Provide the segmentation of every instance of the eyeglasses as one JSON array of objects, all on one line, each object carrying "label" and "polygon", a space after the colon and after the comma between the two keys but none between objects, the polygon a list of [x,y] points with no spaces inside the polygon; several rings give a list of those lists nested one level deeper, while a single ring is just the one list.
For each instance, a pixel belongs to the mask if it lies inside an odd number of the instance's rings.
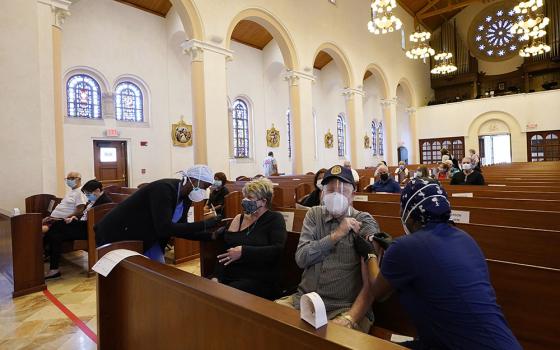
[{"label": "eyeglasses", "polygon": [[80,177],[66,177],[65,180],[69,180],[82,179]]}]

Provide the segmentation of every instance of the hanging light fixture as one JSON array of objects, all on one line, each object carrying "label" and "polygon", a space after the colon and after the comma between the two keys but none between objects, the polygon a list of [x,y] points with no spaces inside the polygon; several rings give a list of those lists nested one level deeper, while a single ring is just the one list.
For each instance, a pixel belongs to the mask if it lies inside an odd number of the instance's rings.
[{"label": "hanging light fixture", "polygon": [[511,33],[519,36],[519,40],[528,42],[520,49],[519,54],[522,57],[530,57],[535,56],[549,52],[551,50],[550,46],[546,44],[544,38],[547,33],[545,29],[550,22],[550,19],[543,14],[542,9],[544,4],[542,0],[530,0],[525,2],[521,2],[514,7],[514,12],[519,15],[518,20],[510,29]]},{"label": "hanging light fixture", "polygon": [[406,56],[411,59],[421,59],[428,58],[435,55],[434,49],[430,47],[429,42],[430,36],[431,38],[431,33],[426,31],[420,31],[420,28],[417,28],[417,31],[410,35],[409,40],[413,43],[411,49],[406,52]]},{"label": "hanging light fixture", "polygon": [[397,7],[396,0],[372,0],[371,7],[371,19],[368,23],[368,30],[376,35],[389,33],[398,30],[402,27],[402,21],[394,15],[392,14],[392,10]]},{"label": "hanging light fixture", "polygon": [[529,44],[526,45],[520,50],[519,55],[522,57],[530,57],[535,56],[546,53],[551,51],[551,47],[545,43],[542,39],[531,39]]},{"label": "hanging light fixture", "polygon": [[[453,55],[452,53],[444,49],[443,40],[444,28],[443,24],[440,29],[440,47],[442,51],[434,56],[434,59],[436,63],[434,67],[431,71],[432,74],[437,75],[442,75],[449,74],[454,72],[458,69],[456,65],[452,62]],[[454,34],[456,39],[455,27],[454,29]],[[456,48],[456,42],[455,45]]]}]

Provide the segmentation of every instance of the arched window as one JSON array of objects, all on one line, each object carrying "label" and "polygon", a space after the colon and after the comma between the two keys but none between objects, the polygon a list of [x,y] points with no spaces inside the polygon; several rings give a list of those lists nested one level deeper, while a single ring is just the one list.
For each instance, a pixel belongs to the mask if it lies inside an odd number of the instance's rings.
[{"label": "arched window", "polygon": [[116,86],[115,93],[116,120],[123,121],[140,122],[144,122],[143,95],[141,89],[135,84],[129,81],[125,81],[120,83]]},{"label": "arched window", "polygon": [[372,120],[371,127],[372,140],[371,143],[372,151],[372,155],[375,156],[377,155],[377,122],[376,120]]},{"label": "arched window", "polygon": [[531,137],[531,157],[533,162],[538,161],[544,161],[544,146],[543,137],[540,135],[535,135]]},{"label": "arched window", "polygon": [[233,154],[235,158],[249,158],[249,111],[247,103],[240,99],[236,99],[233,103],[233,113],[232,117],[233,125]]},{"label": "arched window", "polygon": [[378,125],[378,136],[377,134],[378,142],[378,154],[379,156],[383,156],[384,154],[384,150],[383,146],[384,136],[383,123],[381,120]]},{"label": "arched window", "polygon": [[432,161],[432,152],[431,143],[428,141],[424,141],[421,146],[422,152],[422,159],[424,164],[430,164]]},{"label": "arched window", "polygon": [[70,117],[76,118],[101,119],[101,91],[98,82],[90,76],[85,74],[77,74],[70,77],[67,82],[67,116]]},{"label": "arched window", "polygon": [[453,154],[453,158],[457,159],[459,163],[461,162],[463,157],[464,157],[465,152],[464,151],[464,146],[462,140],[454,140],[452,143],[452,150],[449,151]]},{"label": "arched window", "polygon": [[286,114],[287,132],[288,153],[288,156],[291,160],[292,156],[292,152],[291,135],[292,130],[291,121],[291,117],[290,110],[288,110]]},{"label": "arched window", "polygon": [[440,141],[436,141],[432,143],[432,161],[435,162],[441,162],[442,157],[441,152],[442,145]]},{"label": "arched window", "polygon": [[343,158],[346,154],[346,124],[344,118],[340,113],[337,117],[337,130],[338,152],[338,156]]},{"label": "arched window", "polygon": [[560,160],[560,145],[559,138],[555,133],[551,133],[547,135],[546,135],[545,139],[546,151],[546,156],[547,160],[552,161],[556,161]]}]

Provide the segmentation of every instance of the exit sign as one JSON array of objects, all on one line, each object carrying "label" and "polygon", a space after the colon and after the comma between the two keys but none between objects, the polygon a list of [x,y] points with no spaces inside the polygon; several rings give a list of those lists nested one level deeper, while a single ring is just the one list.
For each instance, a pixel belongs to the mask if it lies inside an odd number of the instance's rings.
[{"label": "exit sign", "polygon": [[120,132],[116,129],[106,129],[105,133],[107,137],[118,137],[120,134]]}]

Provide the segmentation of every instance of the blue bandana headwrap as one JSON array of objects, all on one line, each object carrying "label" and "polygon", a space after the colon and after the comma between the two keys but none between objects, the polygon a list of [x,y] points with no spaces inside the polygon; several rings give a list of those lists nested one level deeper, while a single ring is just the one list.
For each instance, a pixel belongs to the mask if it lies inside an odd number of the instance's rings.
[{"label": "blue bandana headwrap", "polygon": [[447,194],[443,188],[437,183],[432,180],[420,178],[413,178],[406,186],[403,190],[401,196],[401,203],[402,217],[403,224],[410,217],[423,224],[431,222],[446,222],[450,219],[451,207],[447,198]]}]

